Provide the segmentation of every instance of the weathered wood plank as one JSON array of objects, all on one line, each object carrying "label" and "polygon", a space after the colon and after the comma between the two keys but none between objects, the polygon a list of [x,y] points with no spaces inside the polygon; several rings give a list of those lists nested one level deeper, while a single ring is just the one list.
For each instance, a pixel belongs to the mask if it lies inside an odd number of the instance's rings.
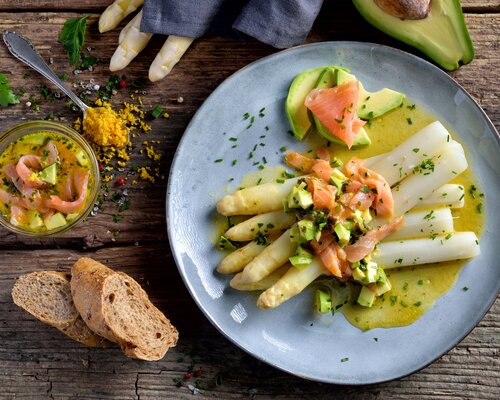
[{"label": "weathered wood plank", "polygon": [[[117,208],[107,202],[102,213],[62,238],[43,240],[26,240],[0,230],[0,341],[0,387],[4,398],[90,398],[99,399],[192,398],[188,386],[176,387],[172,378],[182,378],[192,361],[205,372],[203,397],[224,398],[269,398],[296,399],[312,396],[316,398],[393,399],[424,397],[432,399],[451,399],[466,398],[499,399],[500,364],[499,360],[500,302],[496,303],[474,331],[445,356],[420,372],[394,382],[358,388],[332,386],[302,380],[276,370],[254,359],[223,338],[207,321],[193,303],[178,274],[165,239],[164,208],[165,182],[143,185],[142,189],[127,185],[132,203],[123,220],[116,224],[111,219]],[[11,303],[10,291],[16,277],[23,273],[50,268],[66,271],[75,259],[83,254],[90,255],[132,275],[147,289],[153,300],[177,325],[181,333],[180,343],[160,363],[145,363],[125,358],[118,349],[89,350],[71,341],[55,330],[40,323]],[[237,42],[225,38],[209,37],[196,42],[167,79],[146,87],[145,106],[150,108],[157,104],[166,105],[172,119],[155,121],[154,131],[146,138],[162,141],[160,148],[164,153],[162,172],[168,172],[172,155],[189,119],[214,88],[233,72],[251,62],[276,51],[255,41]],[[465,15],[476,46],[476,61],[452,74],[483,106],[497,126],[500,122],[498,94],[490,88],[499,78],[495,66],[499,64],[498,40],[500,29],[498,14],[479,14],[483,9],[498,10],[498,0],[468,0],[461,3],[478,14]],[[417,52],[382,34],[365,22],[348,2],[330,1],[326,3],[307,41],[338,40],[360,40],[386,44],[413,52]],[[81,15],[77,13],[17,13],[1,12],[0,29],[16,29],[30,38],[59,73],[71,71],[56,38],[65,19]],[[0,70],[9,72],[14,87],[24,87],[28,93],[36,92],[36,86],[47,83],[33,72],[28,80],[21,77],[29,70],[8,54],[4,46],[0,45]],[[43,103],[39,115],[22,105],[1,109],[0,128],[20,122],[22,115],[31,120],[64,109],[64,102]],[[87,39],[94,55],[108,61],[115,48],[118,31],[99,36],[96,27],[97,15],[92,14]],[[69,9],[101,10],[109,1],[85,0],[75,3],[58,1],[17,1],[15,9],[54,7]],[[156,37],[148,47],[147,53],[134,61],[125,72],[128,80],[146,76],[148,67],[163,41]],[[78,80],[94,79],[101,85],[109,75],[105,64],[97,66],[95,72],[79,75]],[[129,165],[140,165],[146,159],[137,152]],[[223,376],[223,386],[215,387],[213,379],[220,372]],[[0,10],[9,10],[13,1],[0,0]],[[119,93],[115,102],[127,100],[127,93]],[[181,105],[172,100],[180,95],[186,100]],[[331,14],[343,16],[331,24]]]},{"label": "weathered wood plank", "polygon": [[[124,357],[118,349],[88,349],[68,339],[56,330],[40,323],[11,302],[10,291],[17,276],[24,273],[48,268],[66,271],[82,253],[72,250],[3,251],[0,269],[0,313],[3,317],[0,326],[0,384],[7,396],[47,393],[55,398],[97,398],[152,399],[160,396],[183,399],[192,396],[187,383],[193,384],[194,379],[187,380],[180,388],[173,383],[173,378],[182,378],[193,361],[196,369],[203,368],[203,394],[208,397],[235,399],[246,398],[253,394],[255,398],[267,398],[298,399],[307,396],[326,399],[334,395],[356,399],[379,398],[390,399],[413,398],[417,395],[432,399],[472,398],[483,399],[496,399],[499,395],[500,362],[498,355],[500,345],[499,300],[479,325],[462,343],[439,360],[418,373],[394,382],[358,388],[332,386],[306,381],[281,372],[258,361],[237,348],[220,335],[194,306],[164,245],[100,249],[95,254],[96,258],[105,262],[112,268],[126,272],[143,284],[155,304],[165,311],[180,331],[180,339],[177,347],[169,351],[164,359],[156,363],[146,363]],[[216,388],[214,381],[216,374],[222,374],[222,385]]]},{"label": "weathered wood plank", "polygon": [[[36,9],[59,10],[102,10],[110,4],[112,3],[112,0],[81,0],[77,2],[70,2],[63,0],[0,0],[0,10],[31,10]],[[486,11],[490,12],[494,11],[497,12],[500,10],[500,2],[497,0],[461,0],[461,5],[465,11],[474,11],[479,12]],[[339,8],[338,1],[332,0],[326,0],[326,7],[331,3],[336,2]]]},{"label": "weathered wood plank", "polygon": [[[138,153],[143,139],[161,140],[158,150],[164,153],[161,170],[163,175],[167,176],[171,159],[182,133],[194,112],[217,85],[232,73],[249,63],[273,52],[272,48],[250,40],[244,43],[217,37],[212,37],[195,42],[170,76],[155,85],[148,83],[144,90],[148,93],[143,97],[146,111],[158,104],[165,105],[171,116],[169,120],[160,119],[154,122],[152,132],[135,139],[136,147],[129,166],[145,164],[146,157]],[[106,203],[101,214],[60,238],[43,240],[20,238],[0,229],[0,248],[14,248],[22,245],[45,246],[66,245],[81,248],[97,247],[108,244],[123,244],[154,240],[165,233],[164,214],[165,181],[160,180],[154,184],[147,183],[136,186],[127,185],[132,205],[120,223],[114,223],[112,216],[116,211],[116,204]],[[497,127],[500,121],[499,94],[491,88],[491,83],[497,80],[497,71],[491,65],[498,65],[499,55],[497,38],[500,33],[500,14],[476,14],[467,16],[476,48],[476,60],[452,74],[483,107]],[[0,27],[17,30],[31,39],[46,59],[52,57],[54,69],[59,73],[71,72],[61,46],[57,41],[58,33],[65,20],[78,14],[58,13],[45,13],[31,14],[3,13]],[[25,105],[30,93],[38,94],[37,86],[48,83],[33,71],[28,79],[22,79],[28,69],[9,54],[4,46],[0,46],[0,68],[9,74],[13,87],[26,89],[26,93],[21,104],[1,110],[0,122],[4,128],[27,119],[42,118],[51,113],[65,112],[69,121],[79,114],[65,110],[65,100],[41,103],[41,111],[37,113]],[[355,14],[353,9],[346,7],[346,14],[358,19],[342,18],[338,24],[331,24],[329,18],[318,19],[308,42],[333,39],[371,41],[396,46],[417,54],[419,53],[380,33]],[[96,30],[96,15],[91,15],[87,44],[92,47],[91,53],[104,61],[109,60],[115,48],[118,32],[111,32],[100,36]],[[129,80],[147,75],[147,67],[161,45],[161,38],[156,38],[148,47],[144,57],[137,58],[124,72]],[[102,85],[110,77],[105,64],[100,64],[92,73],[86,72],[77,76],[72,75],[68,82],[93,80]],[[129,99],[127,91],[121,91],[114,99],[115,104]],[[180,94],[185,101],[179,105],[175,100]],[[352,24],[359,26],[360,30],[353,34]],[[24,23],[30,20],[37,23]]]}]

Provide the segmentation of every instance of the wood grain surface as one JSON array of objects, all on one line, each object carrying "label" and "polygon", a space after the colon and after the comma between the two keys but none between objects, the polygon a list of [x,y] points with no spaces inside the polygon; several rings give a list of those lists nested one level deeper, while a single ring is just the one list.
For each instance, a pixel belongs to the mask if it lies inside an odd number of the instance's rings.
[{"label": "wood grain surface", "polygon": [[[154,399],[159,398],[186,399],[194,396],[230,399],[298,399],[302,398],[397,399],[500,399],[500,302],[496,302],[477,327],[457,346],[425,369],[402,379],[382,384],[359,387],[319,384],[291,376],[258,361],[229,342],[209,323],[195,305],[183,284],[173,260],[167,240],[164,209],[166,180],[130,185],[131,177],[125,187],[130,194],[131,206],[118,223],[112,222],[117,205],[105,201],[102,211],[74,230],[58,238],[44,239],[28,239],[0,230],[0,398]],[[94,257],[114,269],[128,273],[141,283],[159,308],[164,311],[180,331],[180,342],[158,363],[147,363],[125,358],[118,349],[94,350],[79,345],[55,330],[40,323],[12,303],[10,292],[16,278],[23,273],[48,269],[67,271],[75,260],[82,255]],[[109,0],[81,0],[77,2],[61,0],[0,0],[0,29],[14,29],[31,39],[57,73],[69,73],[68,82],[93,79],[102,86],[110,75],[106,65],[116,46],[119,29],[99,36],[96,25],[99,12],[108,4]],[[139,152],[142,140],[159,140],[158,149],[162,152],[161,171],[167,177],[173,154],[185,128],[197,108],[223,80],[242,67],[277,50],[250,39],[244,41],[212,36],[196,41],[169,76],[156,84],[146,84],[143,97],[145,110],[149,110],[158,104],[164,105],[171,116],[168,120],[161,118],[153,122],[153,131],[135,140],[135,150],[129,166],[146,164],[148,160]],[[499,69],[500,3],[495,0],[462,0],[466,18],[476,49],[476,58],[472,63],[451,74],[483,107],[496,126],[500,125],[500,106],[498,88]],[[414,50],[382,34],[363,21],[349,1],[326,1],[307,41],[356,40],[385,44],[421,55]],[[9,54],[4,46],[0,44],[0,70],[8,75],[12,86],[27,91],[20,104],[0,110],[0,130],[25,120],[38,119],[64,110],[68,123],[79,114],[66,110],[66,100],[41,101],[38,113],[25,105],[30,93],[38,93],[38,86],[48,83],[34,72],[24,79],[28,69]],[[104,61],[92,71],[73,76],[57,37],[63,24],[68,18],[90,14],[86,45],[91,47],[91,54]],[[148,67],[161,46],[164,38],[155,37],[145,50],[124,72],[127,80],[147,77]],[[199,383],[201,392],[194,390],[194,378],[177,385],[175,381],[192,368],[204,371]],[[127,90],[121,90],[114,98],[115,105],[130,98]],[[175,101],[180,95],[184,98],[183,104]],[[113,191],[122,189],[111,185]]]}]

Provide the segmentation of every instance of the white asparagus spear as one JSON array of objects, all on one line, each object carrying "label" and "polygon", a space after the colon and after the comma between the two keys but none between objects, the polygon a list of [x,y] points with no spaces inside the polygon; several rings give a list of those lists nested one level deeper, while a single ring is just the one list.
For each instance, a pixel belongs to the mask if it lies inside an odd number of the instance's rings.
[{"label": "white asparagus spear", "polygon": [[150,81],[154,82],[162,79],[171,72],[172,68],[177,64],[180,59],[190,46],[194,39],[192,38],[170,35],[167,39],[152,63],[149,70],[149,77]]},{"label": "white asparagus spear", "polygon": [[382,160],[388,153],[382,153],[384,154],[379,154],[366,159],[365,158],[364,166],[371,169],[371,166],[375,164],[377,162]]},{"label": "white asparagus spear", "polygon": [[428,237],[431,235],[441,235],[453,232],[453,217],[449,208],[441,208],[437,209],[409,213],[404,215],[404,224],[401,229],[386,237],[383,242],[404,239],[424,237]]},{"label": "white asparagus spear", "polygon": [[271,309],[277,307],[290,298],[300,293],[311,283],[320,276],[328,273],[317,258],[315,258],[309,265],[304,268],[300,269],[296,267],[292,267],[272,286],[260,295],[257,302],[257,306],[264,309]]},{"label": "white asparagus spear", "polygon": [[268,212],[270,213],[259,214],[234,226],[227,230],[224,236],[230,240],[235,241],[246,241],[253,240],[258,232],[273,233],[289,228],[295,221],[295,217],[294,213],[287,214],[281,211]]},{"label": "white asparagus spear", "polygon": [[[244,283],[239,279],[232,280],[230,284],[232,288],[242,291],[250,291],[265,290],[269,288],[275,284],[288,270],[292,266],[288,263],[287,263],[276,270],[261,280],[257,282],[248,284]],[[235,276],[237,276],[242,273],[240,273]]]},{"label": "white asparagus spear", "polygon": [[287,262],[290,257],[294,255],[297,247],[297,243],[290,240],[291,228],[282,234],[278,239],[268,246],[249,263],[246,265],[241,274],[233,278],[235,285],[238,281],[242,283],[254,283],[259,281]]},{"label": "white asparagus spear", "polygon": [[413,169],[423,161],[443,152],[444,148],[451,142],[450,135],[444,126],[439,121],[435,121],[424,128],[406,140],[397,147],[385,155],[385,157],[376,160],[369,168],[382,175],[391,186],[392,186],[408,175],[412,174]]},{"label": "white asparagus spear", "polygon": [[372,255],[374,261],[375,261],[385,269],[407,266],[470,258],[474,257],[480,254],[480,249],[478,240],[476,236],[473,232],[457,232],[444,236],[438,236],[433,239],[426,238],[398,241],[385,242],[378,244],[378,248]]},{"label": "white asparagus spear", "polygon": [[153,33],[148,33],[140,32],[140,24],[142,16],[142,11],[136,15],[123,30],[119,38],[119,45],[112,56],[109,67],[110,71],[117,71],[126,67],[144,48],[152,37]]},{"label": "white asparagus spear", "polygon": [[[229,254],[222,260],[217,268],[217,272],[224,274],[231,274],[239,272],[243,270],[245,266],[249,263],[259,254],[265,249],[265,246],[252,241],[240,248],[234,251]],[[271,241],[268,239],[268,243]]]},{"label": "white asparagus spear", "polygon": [[143,0],[115,0],[112,4],[107,7],[105,11],[101,15],[99,21],[98,27],[100,33],[104,33],[113,29],[127,16],[134,11],[143,4]]},{"label": "white asparagus spear", "polygon": [[237,191],[233,194],[224,196],[217,204],[217,212],[225,216],[242,215],[252,215],[281,210],[283,207],[283,199],[287,197],[293,187],[301,177],[297,177],[285,180],[282,184],[272,182],[250,187]]},{"label": "white asparagus spear", "polygon": [[417,207],[433,207],[444,206],[454,208],[462,208],[465,202],[464,199],[464,188],[462,185],[454,184],[445,184],[417,203]]},{"label": "white asparagus spear", "polygon": [[446,146],[445,151],[434,158],[434,171],[428,170],[424,170],[419,173],[415,173],[406,178],[397,186],[392,189],[394,204],[394,216],[399,216],[411,209],[420,201],[420,198],[424,198],[428,196],[434,191],[460,174],[467,168],[467,161],[462,146],[457,142],[453,141]]}]

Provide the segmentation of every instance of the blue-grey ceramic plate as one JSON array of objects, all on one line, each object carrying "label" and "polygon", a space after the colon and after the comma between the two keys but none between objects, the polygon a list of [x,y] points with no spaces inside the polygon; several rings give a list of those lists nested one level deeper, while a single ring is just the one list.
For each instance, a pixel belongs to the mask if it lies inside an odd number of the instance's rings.
[{"label": "blue-grey ceramic plate", "polygon": [[[500,214],[495,208],[499,195],[500,158],[498,134],[486,115],[465,91],[445,73],[422,59],[388,47],[357,42],[329,42],[302,46],[278,53],[253,63],[231,76],[212,93],[192,119],[178,147],[172,167],[167,191],[167,221],[170,244],[180,273],[193,298],[212,324],[234,343],[262,361],[293,374],[318,381],[342,384],[366,384],[394,379],[421,369],[453,347],[472,330],[492,304],[499,289],[500,277],[497,248],[500,235]],[[468,263],[462,270],[455,286],[437,301],[434,307],[413,324],[401,328],[375,329],[364,332],[350,325],[341,314],[337,314],[330,325],[314,323],[310,292],[300,294],[273,311],[263,311],[255,307],[256,296],[228,288],[229,278],[216,273],[215,268],[223,255],[214,248],[214,206],[220,197],[235,189],[243,176],[257,169],[252,163],[265,157],[269,166],[280,164],[282,157],[280,147],[299,149],[303,147],[287,134],[289,127],[284,111],[284,103],[291,80],[301,71],[324,65],[339,65],[351,69],[369,91],[387,87],[403,92],[435,114],[456,132],[467,149],[472,167],[482,189],[486,191],[485,209],[488,217],[481,241],[481,255]],[[251,120],[242,120],[246,112],[256,116],[253,127],[246,129]],[[253,158],[247,158],[254,145],[262,142],[265,146],[258,145]],[[265,107],[263,118],[258,117],[259,111]]]}]

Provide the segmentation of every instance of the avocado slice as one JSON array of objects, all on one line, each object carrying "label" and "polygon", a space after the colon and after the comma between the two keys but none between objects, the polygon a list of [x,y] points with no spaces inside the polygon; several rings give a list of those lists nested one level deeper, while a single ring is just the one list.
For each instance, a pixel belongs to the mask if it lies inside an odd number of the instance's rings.
[{"label": "avocado slice", "polygon": [[[337,85],[338,77],[339,74],[354,76],[347,73],[349,72],[345,70],[334,66],[325,68],[316,82],[315,88],[319,89],[326,88],[330,88]],[[317,132],[322,136],[329,141],[346,146],[345,143],[338,138],[332,135],[326,127],[321,123],[317,117],[311,113]],[[352,147],[354,148],[371,144],[371,141],[364,128],[361,128],[354,138]]]},{"label": "avocado slice", "polygon": [[67,224],[67,222],[63,214],[59,212],[57,212],[45,220],[45,225],[47,229],[48,230],[52,230],[58,228]]},{"label": "avocado slice", "polygon": [[288,94],[285,105],[285,110],[294,135],[297,140],[302,141],[308,134],[311,131],[312,125],[307,108],[304,104],[306,97],[312,89],[314,89],[315,85],[323,71],[326,67],[320,67],[310,70],[304,71],[296,76],[291,85]]},{"label": "avocado slice", "polygon": [[461,63],[466,65],[474,59],[474,47],[465,23],[464,18],[459,0],[432,0],[430,12],[425,18],[412,20],[399,18],[388,13],[378,6],[374,0],[353,0],[354,5],[363,17],[371,24],[385,33],[418,49],[428,56],[443,68],[450,71],[458,69]]},{"label": "avocado slice", "polygon": [[[358,103],[356,112],[359,117],[366,120],[378,117],[400,106],[405,98],[405,94],[386,88],[382,89],[376,92],[369,92],[365,90],[361,82],[359,80],[359,90]],[[339,71],[337,75],[337,86],[350,81],[357,80],[355,76],[344,71]]]},{"label": "avocado slice", "polygon": [[288,94],[285,105],[285,110],[294,135],[299,141],[303,140],[313,128],[313,121],[307,108],[304,103],[308,94],[315,88],[319,78],[326,69],[350,71],[344,68],[335,66],[324,66],[313,69],[304,71],[297,75],[292,82]]},{"label": "avocado slice", "polygon": [[57,182],[57,163],[53,163],[42,170],[39,175],[42,180],[54,186]]}]

